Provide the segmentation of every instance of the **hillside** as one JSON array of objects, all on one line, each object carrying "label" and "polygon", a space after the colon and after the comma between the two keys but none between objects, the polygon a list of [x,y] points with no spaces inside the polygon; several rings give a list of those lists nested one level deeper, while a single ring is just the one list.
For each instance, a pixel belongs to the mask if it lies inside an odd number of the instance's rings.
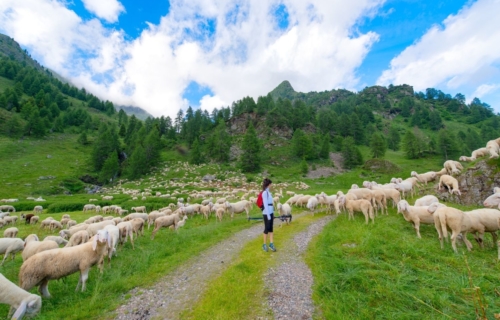
[{"label": "hillside", "polygon": [[0,57],[4,56],[5,57],[9,58],[25,65],[30,66],[39,70],[42,72],[43,68],[39,63],[32,59],[30,55],[26,51],[22,49],[16,41],[6,35],[0,33]]}]

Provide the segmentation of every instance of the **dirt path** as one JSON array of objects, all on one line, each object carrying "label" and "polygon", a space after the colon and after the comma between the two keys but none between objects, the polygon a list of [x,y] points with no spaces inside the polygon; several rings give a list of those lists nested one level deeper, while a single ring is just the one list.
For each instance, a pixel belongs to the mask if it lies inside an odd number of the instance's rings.
[{"label": "dirt path", "polygon": [[[239,232],[209,249],[185,263],[159,281],[154,286],[147,288],[135,288],[126,294],[132,297],[116,310],[118,320],[127,319],[178,319],[181,312],[196,304],[205,291],[208,281],[222,274],[245,245],[250,241],[261,235],[263,228],[262,224],[258,224]],[[299,259],[296,252],[300,254],[301,250],[293,248],[293,253]],[[286,250],[280,251],[278,256],[286,256]],[[303,213],[294,216],[295,220],[308,213]],[[323,222],[325,218],[318,220]],[[293,285],[293,281],[288,283]]]}]

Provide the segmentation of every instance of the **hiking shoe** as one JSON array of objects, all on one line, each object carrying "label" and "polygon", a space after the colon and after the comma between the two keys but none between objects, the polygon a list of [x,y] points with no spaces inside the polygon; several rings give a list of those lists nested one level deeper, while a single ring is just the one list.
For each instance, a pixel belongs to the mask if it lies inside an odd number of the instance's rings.
[{"label": "hiking shoe", "polygon": [[265,252],[268,252],[268,248],[266,244],[262,244],[264,245],[262,247]]},{"label": "hiking shoe", "polygon": [[276,248],[275,248],[273,243],[272,242],[269,246],[269,248],[272,250],[270,251],[276,252]]}]

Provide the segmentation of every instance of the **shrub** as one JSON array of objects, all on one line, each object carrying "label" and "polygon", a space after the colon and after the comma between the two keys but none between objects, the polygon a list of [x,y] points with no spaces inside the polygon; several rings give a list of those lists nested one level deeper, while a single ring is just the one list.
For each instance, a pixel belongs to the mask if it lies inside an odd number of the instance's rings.
[{"label": "shrub", "polygon": [[89,204],[86,202],[60,202],[58,203],[54,203],[48,206],[47,208],[47,212],[50,213],[68,212],[75,211],[79,211],[83,210],[84,205]]}]

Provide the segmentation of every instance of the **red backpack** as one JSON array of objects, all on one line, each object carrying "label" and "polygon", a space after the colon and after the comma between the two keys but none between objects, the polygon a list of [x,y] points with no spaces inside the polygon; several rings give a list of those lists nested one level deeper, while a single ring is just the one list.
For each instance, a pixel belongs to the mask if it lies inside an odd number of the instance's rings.
[{"label": "red backpack", "polygon": [[264,208],[262,195],[263,191],[262,190],[258,195],[256,202],[257,205],[262,211]]}]

